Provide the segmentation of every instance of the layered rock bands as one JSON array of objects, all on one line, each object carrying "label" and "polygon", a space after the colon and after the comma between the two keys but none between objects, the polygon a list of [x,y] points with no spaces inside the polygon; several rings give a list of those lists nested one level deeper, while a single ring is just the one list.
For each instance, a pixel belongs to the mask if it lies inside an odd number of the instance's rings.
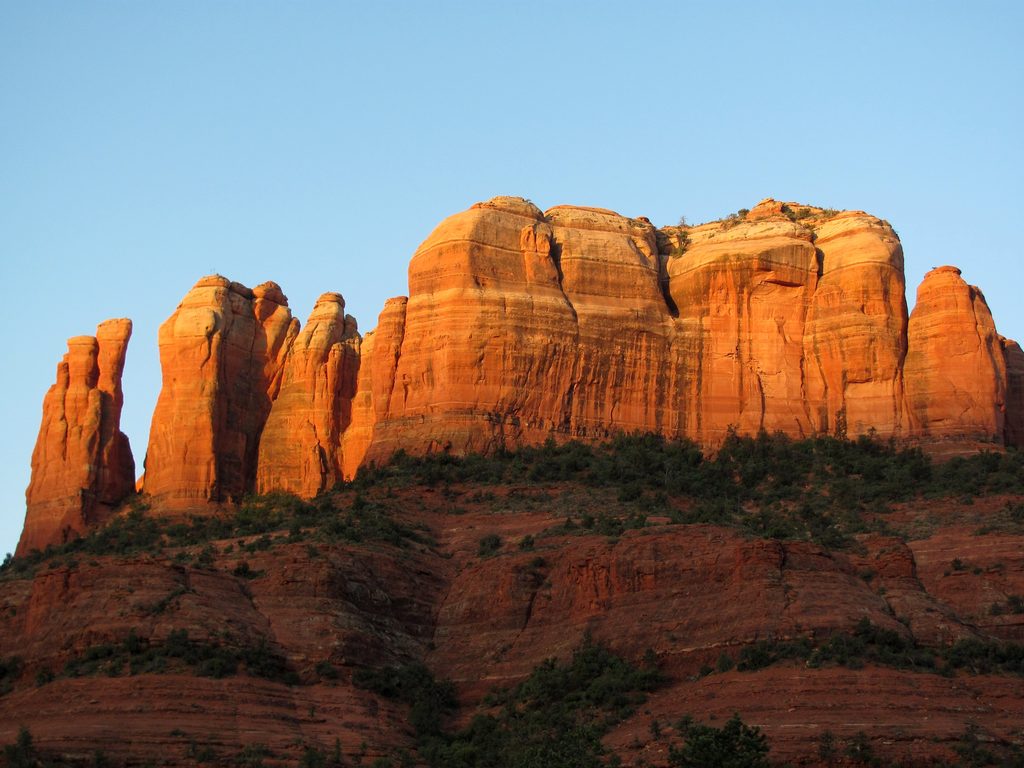
[{"label": "layered rock bands", "polygon": [[[983,296],[951,266],[931,271],[920,287],[914,313],[908,318],[901,244],[890,224],[860,211],[838,212],[766,200],[743,216],[694,227],[664,227],[601,209],[559,206],[543,212],[522,198],[498,197],[447,219],[420,245],[409,266],[409,296],[388,300],[375,330],[360,337],[339,293],[323,294],[301,333],[279,286],[268,282],[251,290],[217,275],[201,279],[159,331],[164,384],[152,421],[143,489],[153,503],[174,511],[234,500],[249,492],[283,490],[309,497],[398,450],[473,452],[560,439],[600,440],[620,431],[651,431],[715,447],[730,432],[780,431],[793,436],[875,434],[900,440],[978,446],[1024,443],[1024,354],[1016,343],[999,336]],[[110,321],[94,339],[72,339],[55,387],[47,394],[28,496],[27,523],[20,549],[52,543],[90,523],[99,505],[113,503],[130,492],[131,456],[117,425],[121,399],[119,382],[128,330],[107,340],[105,327],[131,329],[125,321]]]},{"label": "layered rock bands", "polygon": [[115,319],[99,324],[96,336],[81,336],[68,339],[68,350],[57,367],[56,380],[44,397],[42,421],[32,458],[31,482],[26,492],[27,511],[25,524],[17,551],[19,555],[34,549],[60,543],[103,521],[114,507],[134,490],[135,467],[128,439],[119,429],[123,400],[121,381],[132,324],[128,319]]}]

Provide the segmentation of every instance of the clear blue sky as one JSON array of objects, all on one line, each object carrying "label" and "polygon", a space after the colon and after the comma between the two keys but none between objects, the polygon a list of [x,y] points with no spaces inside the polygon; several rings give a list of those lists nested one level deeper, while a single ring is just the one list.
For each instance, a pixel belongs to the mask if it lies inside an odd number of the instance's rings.
[{"label": "clear blue sky", "polygon": [[30,458],[44,395],[69,336],[90,333],[106,317],[131,316],[136,330],[128,354],[124,424],[141,468],[151,412],[160,388],[156,331],[197,277],[216,271],[251,286],[269,278],[280,282],[303,322],[319,292],[340,290],[364,330],[372,328],[386,297],[406,293],[406,263],[418,244],[443,217],[497,194],[522,195],[545,207],[561,203],[597,205],[664,224],[714,219],[767,196],[869,211],[890,220],[903,239],[911,297],[925,270],[950,262],[984,290],[1002,333],[1024,338],[1020,226],[1024,178],[1024,4],[1017,2],[558,3],[420,2],[61,2],[0,0],[0,266],[8,363],[0,400],[5,431],[0,464],[0,554],[13,549],[22,524]]}]

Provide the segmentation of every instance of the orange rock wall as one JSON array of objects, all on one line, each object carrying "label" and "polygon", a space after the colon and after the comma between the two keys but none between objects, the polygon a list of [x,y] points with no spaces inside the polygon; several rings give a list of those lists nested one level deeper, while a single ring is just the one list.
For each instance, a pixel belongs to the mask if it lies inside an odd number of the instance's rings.
[{"label": "orange rock wall", "polygon": [[68,351],[57,367],[56,382],[44,397],[42,420],[32,459],[31,481],[26,493],[26,522],[17,550],[18,556],[51,544],[58,544],[103,521],[113,505],[122,501],[134,488],[135,467],[128,439],[119,429],[123,400],[121,381],[127,346],[133,328],[130,319],[116,319],[101,323],[95,336],[81,336],[68,339]]},{"label": "orange rock wall", "polygon": [[1005,436],[1007,375],[1003,348],[981,290],[967,284],[956,267],[940,267],[927,273],[918,291],[916,305],[909,322],[908,335],[909,349],[904,370],[908,406],[914,433],[925,439],[966,438],[1001,442]]},{"label": "orange rock wall", "polygon": [[[482,451],[558,439],[603,440],[620,431],[645,431],[693,439],[713,450],[732,429],[748,434],[763,429],[800,437],[818,434],[868,435],[957,445],[1024,444],[1024,352],[998,334],[982,295],[949,266],[928,273],[908,320],[901,244],[890,224],[860,211],[837,212],[765,200],[746,215],[692,227],[654,228],[646,218],[627,218],[605,209],[559,206],[544,212],[522,198],[498,197],[448,218],[420,245],[409,266],[409,296],[387,300],[376,330],[361,339],[339,293],[321,295],[302,333],[274,282],[249,289],[217,275],[201,279],[159,331],[164,384],[152,421],[143,491],[160,507],[184,510],[278,489],[312,497],[371,461],[384,461],[395,451]],[[73,340],[64,375],[48,396],[29,498],[28,541],[57,542],[83,506],[72,500],[80,487],[109,502],[127,494],[122,475],[127,447],[113,419],[99,421],[90,442],[57,461],[50,457],[82,437],[63,437],[64,423],[82,424],[92,391],[104,392],[106,413],[120,412],[120,372],[125,348],[99,340]],[[79,466],[81,456],[96,456],[96,476]]]},{"label": "orange rock wall", "polygon": [[802,364],[806,322],[817,282],[818,263],[810,232],[791,222],[766,221],[739,225],[726,231],[702,231],[692,235],[693,243],[684,253],[670,256],[667,263],[669,293],[679,313],[673,347],[678,351],[676,369],[685,385],[676,402],[685,435],[705,443],[719,443],[731,426],[742,432],[781,431],[801,436],[814,432],[805,395],[806,384]]},{"label": "orange rock wall", "polygon": [[285,296],[275,283],[266,283],[252,290],[217,275],[200,279],[159,331],[159,340],[163,386],[153,415],[143,488],[153,501],[172,509],[239,498],[254,488],[260,436],[279,388],[287,352],[298,331],[298,322],[292,318]]},{"label": "orange rock wall", "polygon": [[808,402],[815,431],[853,436],[874,430],[884,437],[904,434],[902,365],[907,351],[907,310],[903,255],[899,240],[889,224],[864,213],[845,213],[814,227],[814,244],[818,252],[821,272],[810,310],[804,342]]},{"label": "orange rock wall", "polygon": [[[375,345],[387,337],[387,349],[361,386],[377,417],[366,457],[380,461],[397,449],[466,451],[558,439],[602,439],[620,430],[654,431],[715,447],[728,432],[781,431],[796,437],[823,434],[978,438],[974,415],[950,416],[949,430],[936,431],[937,417],[926,417],[904,389],[920,402],[922,359],[942,381],[966,375],[981,406],[995,412],[1004,407],[1007,373],[981,293],[970,301],[989,338],[990,365],[956,370],[952,359],[927,348],[927,333],[909,341],[902,247],[890,224],[861,212],[830,212],[765,201],[746,217],[693,227],[656,230],[644,219],[630,219],[605,210],[559,206],[544,213],[519,198],[496,198],[447,219],[422,243],[410,265],[410,294],[402,323],[391,306],[382,318]],[[1018,440],[993,419],[983,431],[988,441]],[[941,320],[934,339],[950,332],[968,346],[974,330],[964,327],[941,330]],[[913,343],[917,345],[910,367],[911,385],[905,383],[904,362]]]},{"label": "orange rock wall", "polygon": [[291,344],[284,363],[281,388],[273,404],[259,443],[256,491],[282,490],[309,497],[332,486],[343,478],[342,435],[351,422],[351,401],[355,392],[359,361],[358,336],[354,319],[344,314],[345,302],[339,293],[326,293],[319,298],[306,325]]}]

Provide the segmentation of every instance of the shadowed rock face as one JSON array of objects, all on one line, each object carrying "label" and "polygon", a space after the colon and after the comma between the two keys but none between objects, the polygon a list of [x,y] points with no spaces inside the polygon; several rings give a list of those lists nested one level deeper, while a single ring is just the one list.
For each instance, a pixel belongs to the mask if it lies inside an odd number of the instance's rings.
[{"label": "shadowed rock face", "polygon": [[[999,337],[983,296],[949,266],[931,272],[920,288],[915,314],[908,321],[901,245],[890,224],[860,211],[834,212],[766,199],[741,219],[656,230],[646,218],[627,218],[605,209],[559,206],[544,212],[522,198],[497,197],[447,219],[420,245],[409,266],[409,296],[387,300],[376,329],[361,339],[339,293],[321,295],[302,333],[279,286],[268,282],[251,290],[217,275],[200,279],[159,331],[163,384],[152,422],[143,488],[154,504],[170,511],[196,510],[255,491],[285,490],[309,497],[356,473],[365,462],[386,460],[395,450],[469,452],[558,440],[601,441],[621,431],[650,431],[716,448],[729,432],[780,431],[792,436],[876,434],[908,441],[942,442],[953,452],[986,443],[1024,445],[1024,354],[1015,342]],[[62,539],[93,501],[76,501],[79,491],[112,504],[131,490],[122,481],[128,443],[88,398],[105,394],[109,414],[119,413],[124,345],[102,327],[98,338],[72,339],[68,358],[47,400],[29,497],[28,540],[39,546]],[[90,417],[99,425],[79,435],[72,430]]]},{"label": "shadowed rock face", "polygon": [[[667,680],[604,741],[628,759],[637,738],[650,744],[652,718],[670,724],[693,712],[722,723],[735,712],[766,730],[775,762],[814,766],[822,732],[830,729],[841,741],[865,730],[886,766],[952,758],[951,746],[981,711],[988,738],[1014,740],[1024,719],[1024,688],[1017,674],[930,674],[867,662],[859,669],[789,660],[754,670],[702,673],[725,654],[735,661],[765,639],[826,638],[850,632],[861,619],[932,649],[963,639],[1024,641],[1021,615],[994,615],[989,606],[1024,592],[1024,535],[1007,533],[977,534],[978,521],[996,513],[1007,497],[977,498],[973,521],[949,522],[956,501],[923,499],[893,513],[928,522],[928,535],[908,541],[877,534],[860,535],[853,550],[831,550],[806,541],[774,541],[711,525],[655,525],[611,538],[588,531],[556,533],[561,516],[548,504],[507,504],[535,487],[502,484],[484,487],[502,500],[458,502],[423,486],[365,490],[372,502],[386,504],[404,525],[429,524],[431,546],[394,547],[378,542],[326,544],[279,539],[268,551],[244,552],[233,537],[213,543],[214,567],[177,563],[172,554],[98,555],[0,582],[0,659],[21,656],[25,669],[0,699],[0,743],[13,744],[20,726],[29,727],[39,747],[84,756],[101,748],[117,764],[139,765],[159,755],[162,766],[195,766],[192,738],[215,743],[222,764],[257,739],[281,756],[301,757],[300,744],[342,745],[345,765],[367,764],[411,743],[408,708],[352,685],[352,671],[423,660],[438,678],[456,681],[466,723],[489,690],[512,687],[548,658],[567,659],[588,634],[636,664],[651,650]],[[301,677],[301,686],[263,679],[249,672],[217,680],[185,670],[45,679],[99,644],[120,647],[130,635],[158,649],[177,628],[193,639],[253,648],[262,638]],[[498,557],[477,556],[483,531],[497,533],[505,544]],[[585,489],[562,485],[578,505],[597,504]],[[537,551],[520,551],[515,543],[527,534],[537,539]],[[242,563],[261,575],[253,580],[235,574]],[[335,681],[320,677],[321,664],[338,671]],[[351,489],[336,501],[345,508],[356,499]],[[951,570],[955,557],[973,567]]]},{"label": "shadowed rock face", "polygon": [[132,328],[131,320],[117,319],[100,323],[96,336],[81,336],[68,339],[68,351],[58,365],[56,381],[44,397],[42,421],[32,458],[31,482],[26,492],[26,522],[17,550],[19,555],[52,543],[60,543],[103,521],[112,507],[122,501],[134,488],[134,463],[127,436],[120,432],[120,419],[123,402],[121,383],[126,351]]},{"label": "shadowed rock face", "polygon": [[256,474],[259,439],[278,390],[287,351],[298,332],[298,322],[292,318],[285,296],[276,284],[267,282],[252,290],[217,275],[200,279],[159,331],[159,340],[163,386],[154,412],[147,455],[144,490],[156,502],[171,508],[231,500],[253,490]]},{"label": "shadowed rock face", "polygon": [[1001,345],[1005,360],[1007,375],[1006,428],[1006,444],[1019,447],[1024,446],[1024,352],[1016,341],[1001,337]]}]

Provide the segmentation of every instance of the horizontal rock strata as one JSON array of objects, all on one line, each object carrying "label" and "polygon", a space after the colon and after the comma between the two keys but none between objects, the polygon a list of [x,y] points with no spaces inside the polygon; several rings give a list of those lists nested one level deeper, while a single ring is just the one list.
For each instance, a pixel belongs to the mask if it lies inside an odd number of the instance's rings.
[{"label": "horizontal rock strata", "polygon": [[[693,227],[663,227],[598,208],[558,206],[544,212],[522,198],[498,197],[444,220],[418,248],[409,266],[409,296],[388,299],[375,330],[361,338],[338,293],[321,295],[302,333],[278,284],[269,282],[251,289],[217,275],[200,279],[159,331],[163,386],[153,417],[142,491],[162,510],[195,511],[257,491],[283,490],[310,497],[401,449],[412,453],[485,451],[555,440],[600,441],[620,432],[650,431],[716,448],[730,431],[878,437],[946,445],[945,450],[1024,444],[1024,356],[1017,343],[999,336],[983,296],[951,266],[931,271],[921,286],[914,314],[908,318],[901,243],[889,223],[859,211],[839,212],[767,199],[744,215]],[[131,490],[121,481],[128,447],[115,428],[121,389],[90,368],[106,346],[74,339],[64,375],[48,396],[34,466],[24,547],[50,544],[86,524],[63,520],[90,514],[92,502],[76,501],[79,490],[108,504]],[[64,423],[82,424],[91,389],[110,400],[95,441],[71,450]]]},{"label": "horizontal rock strata", "polygon": [[121,381],[132,324],[128,319],[115,319],[99,324],[96,336],[78,336],[68,340],[68,351],[57,367],[56,381],[44,397],[41,427],[33,453],[31,482],[26,492],[26,521],[17,551],[19,555],[50,544],[58,544],[105,520],[111,509],[133,491],[135,467],[128,439],[120,430],[120,418],[123,404]]}]

